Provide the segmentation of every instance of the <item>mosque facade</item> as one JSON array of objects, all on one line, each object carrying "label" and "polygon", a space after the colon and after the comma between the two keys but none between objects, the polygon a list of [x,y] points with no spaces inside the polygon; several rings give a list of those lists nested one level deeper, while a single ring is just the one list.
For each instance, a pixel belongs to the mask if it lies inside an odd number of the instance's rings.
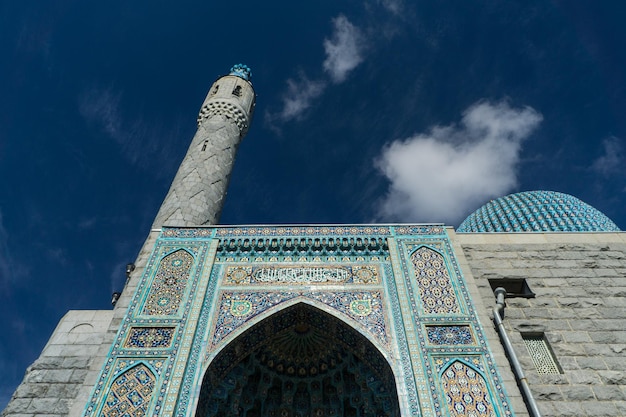
[{"label": "mosque facade", "polygon": [[198,117],[198,129],[135,263],[128,267],[128,280],[112,311],[70,311],[62,318],[41,355],[29,369],[2,416],[198,416],[292,417],[301,416],[626,416],[626,236],[601,212],[569,195],[545,191],[519,193],[493,200],[469,216],[457,230],[441,224],[217,226],[237,148],[250,125],[256,99],[247,66],[238,65],[212,85]]}]

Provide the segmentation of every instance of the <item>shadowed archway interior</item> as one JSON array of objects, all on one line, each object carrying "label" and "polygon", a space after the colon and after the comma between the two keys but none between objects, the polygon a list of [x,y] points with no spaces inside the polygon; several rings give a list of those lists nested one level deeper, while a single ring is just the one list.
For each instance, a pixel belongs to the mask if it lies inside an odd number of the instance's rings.
[{"label": "shadowed archway interior", "polygon": [[276,313],[256,325],[241,335],[218,354],[205,373],[195,417],[232,416],[255,417],[269,416],[288,417],[320,416],[391,417],[400,416],[398,398],[392,370],[377,348],[361,334],[333,316],[309,305],[301,303]]}]

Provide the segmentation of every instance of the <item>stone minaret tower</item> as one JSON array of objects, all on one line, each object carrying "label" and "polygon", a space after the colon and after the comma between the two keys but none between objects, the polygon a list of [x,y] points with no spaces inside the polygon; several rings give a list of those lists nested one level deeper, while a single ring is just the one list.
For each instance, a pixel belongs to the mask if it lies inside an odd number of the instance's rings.
[{"label": "stone minaret tower", "polygon": [[179,168],[167,195],[157,215],[152,227],[171,226],[184,227],[216,224],[219,218],[239,143],[247,132],[255,106],[255,94],[250,80],[251,72],[247,66],[239,64],[232,67],[230,73],[214,82],[202,106],[197,120],[198,128],[185,157]]}]

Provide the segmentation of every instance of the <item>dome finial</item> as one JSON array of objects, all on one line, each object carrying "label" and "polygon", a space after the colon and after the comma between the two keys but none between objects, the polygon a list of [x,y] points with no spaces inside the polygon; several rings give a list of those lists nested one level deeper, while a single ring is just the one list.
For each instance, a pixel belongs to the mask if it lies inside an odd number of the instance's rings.
[{"label": "dome finial", "polygon": [[251,69],[247,66],[243,64],[235,64],[230,70],[230,71],[229,75],[233,75],[241,78],[247,81],[250,81],[251,75]]}]

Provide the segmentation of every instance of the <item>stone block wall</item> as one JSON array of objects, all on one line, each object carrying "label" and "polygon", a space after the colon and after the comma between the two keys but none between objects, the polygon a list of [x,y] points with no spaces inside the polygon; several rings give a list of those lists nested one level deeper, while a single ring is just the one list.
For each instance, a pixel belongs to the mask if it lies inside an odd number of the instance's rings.
[{"label": "stone block wall", "polygon": [[39,358],[27,369],[23,382],[19,385],[7,407],[1,413],[1,417],[67,416],[70,411],[81,388],[85,383],[92,366],[102,367],[103,358],[97,355],[102,344],[110,344],[114,335],[106,336],[114,311],[81,310],[83,311],[69,311],[61,320]]},{"label": "stone block wall", "polygon": [[[504,322],[543,416],[626,416],[626,233],[529,233],[507,234],[494,233],[490,234],[457,234],[456,239],[462,248],[484,304],[489,308],[496,302],[488,279],[524,278],[536,296],[532,298],[507,298]],[[534,334],[543,333],[554,353],[563,373],[546,375],[538,374],[522,338],[523,333]]]}]

